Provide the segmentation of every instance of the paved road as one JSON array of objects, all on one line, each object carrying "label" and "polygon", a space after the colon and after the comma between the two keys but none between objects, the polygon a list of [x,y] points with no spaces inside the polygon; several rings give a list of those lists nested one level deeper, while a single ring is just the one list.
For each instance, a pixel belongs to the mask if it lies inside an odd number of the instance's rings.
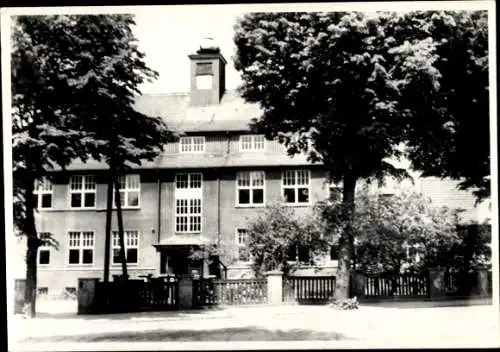
[{"label": "paved road", "polygon": [[[257,341],[296,340],[288,347],[300,348],[301,344],[309,348],[330,346],[401,347],[493,347],[499,345],[498,314],[494,314],[493,306],[474,306],[406,309],[391,307],[364,306],[354,311],[340,311],[324,306],[239,307],[211,311],[171,312],[90,316],[78,316],[67,314],[44,316],[31,320],[11,319],[12,324],[9,330],[9,342],[20,341],[19,349],[26,350],[31,348],[47,350],[58,348],[69,351],[71,343],[77,343],[76,348],[82,350],[91,341],[90,349],[121,349],[165,349],[196,349],[195,343],[219,343],[215,348],[221,348],[220,341],[225,342],[235,350],[239,343],[247,349]],[[300,342],[306,340],[319,340],[328,341],[327,345],[311,345],[312,341]],[[189,345],[179,346],[183,341],[189,341]],[[119,343],[127,343],[126,348]],[[142,348],[135,343],[142,343]]]}]

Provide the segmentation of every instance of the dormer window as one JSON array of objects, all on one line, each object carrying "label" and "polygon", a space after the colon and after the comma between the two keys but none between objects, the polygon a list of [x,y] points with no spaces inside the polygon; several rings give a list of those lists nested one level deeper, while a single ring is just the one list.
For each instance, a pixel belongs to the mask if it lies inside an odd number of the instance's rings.
[{"label": "dormer window", "polygon": [[265,137],[262,135],[243,135],[241,136],[240,137],[240,151],[264,151],[265,147]]},{"label": "dormer window", "polygon": [[213,70],[211,62],[205,63],[206,62],[196,63],[195,79],[196,81],[196,88],[202,90],[207,90],[212,89],[213,85]]},{"label": "dormer window", "polygon": [[180,140],[180,152],[183,153],[200,153],[205,151],[205,137],[201,136],[202,137],[181,137]]}]

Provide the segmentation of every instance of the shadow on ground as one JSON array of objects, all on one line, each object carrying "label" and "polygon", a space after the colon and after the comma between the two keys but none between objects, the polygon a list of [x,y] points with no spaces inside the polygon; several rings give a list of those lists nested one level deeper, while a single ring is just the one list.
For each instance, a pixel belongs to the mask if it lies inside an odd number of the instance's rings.
[{"label": "shadow on ground", "polygon": [[150,342],[173,341],[183,342],[202,341],[289,341],[312,340],[335,341],[351,339],[339,333],[333,332],[321,332],[303,329],[279,330],[271,330],[258,327],[241,327],[239,328],[230,328],[203,330],[162,330],[162,329],[146,331],[129,331],[106,333],[102,333],[83,335],[77,335],[50,337],[37,337],[22,339],[21,343],[85,342],[137,342],[146,341]]}]

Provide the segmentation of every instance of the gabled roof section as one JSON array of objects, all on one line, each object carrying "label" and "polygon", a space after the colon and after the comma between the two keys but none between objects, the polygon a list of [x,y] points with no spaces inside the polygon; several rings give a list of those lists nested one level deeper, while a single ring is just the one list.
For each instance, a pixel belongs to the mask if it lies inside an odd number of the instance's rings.
[{"label": "gabled roof section", "polygon": [[136,100],[135,108],[142,113],[151,116],[157,116],[162,118],[170,129],[180,133],[211,132],[227,132],[249,131],[249,124],[253,118],[259,118],[262,112],[258,104],[248,103],[235,91],[226,91],[219,104],[205,107],[193,107],[189,106],[190,93],[183,93],[144,95],[140,96]]}]

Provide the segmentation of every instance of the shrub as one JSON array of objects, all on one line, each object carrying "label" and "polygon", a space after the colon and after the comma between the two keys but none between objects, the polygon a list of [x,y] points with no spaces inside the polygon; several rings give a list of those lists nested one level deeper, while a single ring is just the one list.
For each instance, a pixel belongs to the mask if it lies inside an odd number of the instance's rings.
[{"label": "shrub", "polygon": [[336,309],[341,310],[352,310],[359,309],[359,302],[357,301],[357,297],[354,297],[350,299],[341,300],[333,299],[329,306]]}]

